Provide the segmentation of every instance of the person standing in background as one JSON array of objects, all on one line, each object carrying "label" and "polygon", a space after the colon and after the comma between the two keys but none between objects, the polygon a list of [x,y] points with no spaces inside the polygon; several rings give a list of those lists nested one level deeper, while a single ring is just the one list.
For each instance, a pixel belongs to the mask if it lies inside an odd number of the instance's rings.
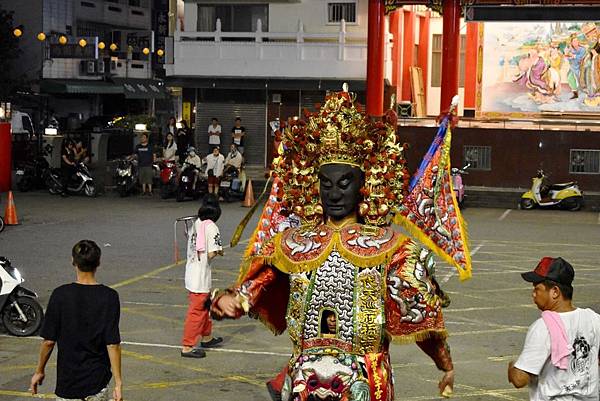
[{"label": "person standing in background", "polygon": [[221,142],[221,133],[222,129],[216,117],[213,117],[211,123],[208,127],[208,139],[209,147],[220,146]]},{"label": "person standing in background", "polygon": [[180,162],[185,160],[187,152],[189,147],[193,147],[193,136],[192,132],[188,126],[186,120],[180,120],[181,127],[177,131],[176,135],[177,153],[179,157]]},{"label": "person standing in background", "polygon": [[172,115],[169,119],[169,121],[166,128],[165,136],[169,133],[171,133],[174,137],[177,131],[176,122],[176,118],[173,116]]},{"label": "person standing in background", "polygon": [[136,153],[132,158],[137,158],[138,162],[139,180],[142,187],[142,196],[147,194],[148,196],[152,196],[152,185],[154,172],[153,171],[153,165],[155,158],[152,148],[148,141],[148,135],[144,133],[140,137],[140,142],[136,147]]},{"label": "person standing in background", "polygon": [[232,137],[232,143],[235,144],[239,152],[243,155],[244,153],[244,147],[246,132],[245,128],[241,124],[241,117],[236,117],[234,126],[231,131]]}]

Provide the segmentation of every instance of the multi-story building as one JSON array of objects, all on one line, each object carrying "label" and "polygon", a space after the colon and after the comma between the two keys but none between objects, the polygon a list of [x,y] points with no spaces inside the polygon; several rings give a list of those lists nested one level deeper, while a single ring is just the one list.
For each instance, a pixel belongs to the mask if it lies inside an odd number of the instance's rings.
[{"label": "multi-story building", "polygon": [[[184,119],[191,119],[195,124],[198,142],[203,150],[207,150],[206,130],[213,116],[221,121],[226,146],[230,143],[230,131],[237,116],[242,117],[242,125],[247,129],[246,146],[246,161],[252,165],[267,165],[270,159],[271,130],[269,122],[301,114],[304,107],[310,108],[322,100],[327,90],[339,90],[344,82],[348,82],[351,89],[363,96],[365,84],[367,48],[367,0],[336,1],[307,0],[251,3],[226,1],[222,2],[184,1],[183,17],[172,37],[172,47],[168,45],[165,65],[167,85],[182,87],[180,110]],[[391,80],[391,58],[388,54],[386,66],[387,78]],[[391,36],[386,50],[391,53]]]},{"label": "multi-story building", "polygon": [[[14,12],[14,23],[22,28],[23,33],[19,40],[22,53],[18,60],[19,65],[28,66],[24,69],[16,69],[18,73],[24,73],[32,86],[32,92],[41,94],[47,101],[48,106],[59,118],[74,113],[84,118],[96,115],[108,115],[147,111],[150,103],[145,100],[164,96],[164,90],[154,78],[158,58],[153,51],[158,50],[157,14],[161,14],[165,27],[167,22],[168,2],[156,0],[45,0],[41,1],[3,1],[3,8]],[[152,8],[156,4],[166,3],[164,13]],[[167,35],[167,29],[163,27],[162,37]]]}]

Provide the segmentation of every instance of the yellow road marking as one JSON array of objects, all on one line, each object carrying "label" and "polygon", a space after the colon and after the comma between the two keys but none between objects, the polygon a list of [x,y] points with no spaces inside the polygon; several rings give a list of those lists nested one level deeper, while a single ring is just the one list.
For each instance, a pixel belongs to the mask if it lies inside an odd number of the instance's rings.
[{"label": "yellow road marking", "polygon": [[[12,365],[8,366],[0,367],[0,372],[6,371],[21,370],[34,370],[37,368],[37,364],[30,364],[26,365]],[[48,363],[47,366],[50,367],[56,366],[56,363]]]},{"label": "yellow road marking", "polygon": [[459,336],[474,335],[487,334],[491,333],[512,332],[525,332],[529,329],[526,327],[503,327],[503,328],[483,330],[468,331],[456,332],[450,332],[449,337]]},{"label": "yellow road marking", "polygon": [[[176,367],[197,372],[199,372],[210,375],[211,377],[215,377],[212,369],[207,369],[183,363],[173,362],[157,357],[151,355],[138,353],[127,350],[122,350],[122,354],[139,360],[148,361],[156,364]],[[230,380],[255,385],[262,388],[265,385],[263,381],[259,381],[248,377],[237,375],[225,376]]]},{"label": "yellow road marking", "polygon": [[183,325],[183,321],[180,319],[174,319],[150,313],[144,312],[128,307],[122,307],[120,311],[128,313],[141,316],[155,320],[166,321],[164,322],[175,323],[181,325]]},{"label": "yellow road marking", "polygon": [[164,266],[138,276],[133,277],[129,279],[116,283],[109,287],[117,288],[132,284],[157,274],[171,269],[177,266],[183,265],[185,261],[180,261],[180,262]]},{"label": "yellow road marking", "polygon": [[22,397],[31,398],[51,399],[55,399],[56,397],[54,394],[40,393],[33,395],[29,392],[20,391],[4,390],[0,390],[0,396]]}]

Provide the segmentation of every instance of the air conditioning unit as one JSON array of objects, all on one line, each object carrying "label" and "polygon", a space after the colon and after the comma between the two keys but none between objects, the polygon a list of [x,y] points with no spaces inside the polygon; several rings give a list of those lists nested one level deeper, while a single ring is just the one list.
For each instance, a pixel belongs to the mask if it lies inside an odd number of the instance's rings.
[{"label": "air conditioning unit", "polygon": [[96,70],[95,60],[81,60],[80,65],[80,75],[86,76],[89,75],[94,75]]},{"label": "air conditioning unit", "polygon": [[96,64],[95,60],[87,60],[86,63],[86,71],[88,75],[92,75],[95,74],[96,70]]},{"label": "air conditioning unit", "polygon": [[98,61],[97,59],[97,72],[100,76],[101,75],[105,74],[105,62],[103,59],[99,59]]},{"label": "air conditioning unit", "polygon": [[118,57],[114,57],[113,55],[110,60],[110,72],[112,73],[116,72],[118,65]]}]

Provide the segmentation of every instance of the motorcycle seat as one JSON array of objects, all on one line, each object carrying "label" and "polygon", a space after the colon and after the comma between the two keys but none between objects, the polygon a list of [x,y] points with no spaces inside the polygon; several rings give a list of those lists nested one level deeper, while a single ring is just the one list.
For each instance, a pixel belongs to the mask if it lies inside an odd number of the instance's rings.
[{"label": "motorcycle seat", "polygon": [[576,182],[568,182],[566,183],[562,183],[554,184],[550,185],[549,189],[552,190],[561,190],[565,189],[574,185],[576,185]]}]

